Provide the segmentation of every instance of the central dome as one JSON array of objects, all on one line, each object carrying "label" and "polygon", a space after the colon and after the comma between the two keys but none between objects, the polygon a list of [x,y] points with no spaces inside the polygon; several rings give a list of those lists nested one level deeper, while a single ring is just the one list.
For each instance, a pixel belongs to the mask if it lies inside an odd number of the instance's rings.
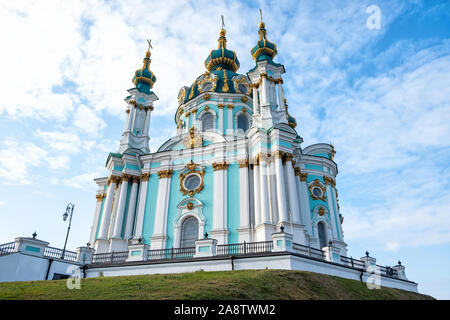
[{"label": "central dome", "polygon": [[240,65],[235,52],[226,48],[226,43],[227,41],[225,36],[226,32],[225,29],[220,29],[220,36],[218,40],[218,49],[211,51],[209,55],[206,59],[204,64],[206,68],[209,72],[217,70],[220,68],[230,70],[234,72],[238,70]]}]

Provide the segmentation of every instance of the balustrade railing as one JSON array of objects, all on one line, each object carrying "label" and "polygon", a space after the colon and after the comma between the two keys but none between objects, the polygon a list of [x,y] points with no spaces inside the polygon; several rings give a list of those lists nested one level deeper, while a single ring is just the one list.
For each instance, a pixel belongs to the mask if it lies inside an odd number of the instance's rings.
[{"label": "balustrade railing", "polygon": [[94,264],[98,264],[117,263],[124,262],[127,260],[128,256],[128,251],[116,252],[111,252],[107,253],[95,254],[93,256],[92,263]]},{"label": "balustrade railing", "polygon": [[13,253],[15,251],[15,247],[16,243],[15,242],[11,242],[9,243],[1,244],[0,247],[0,255],[4,255],[6,254]]},{"label": "balustrade railing", "polygon": [[216,248],[216,255],[220,256],[221,255],[232,255],[253,254],[271,252],[273,248],[273,241],[266,241],[262,242],[252,242],[246,243],[248,242],[232,244],[218,245]]},{"label": "balustrade railing", "polygon": [[362,261],[351,257],[341,256],[340,259],[341,257],[342,264],[355,268],[360,269],[364,269],[365,267],[365,263]]},{"label": "balustrade railing", "polygon": [[77,253],[75,252],[65,250],[64,255],[63,257],[63,249],[56,248],[52,247],[45,247],[43,255],[45,257],[56,259],[59,259],[71,261],[76,261],[77,259]]},{"label": "balustrade railing", "polygon": [[322,260],[325,260],[325,256],[323,251],[307,246],[295,243],[293,243],[292,248],[293,248],[295,253],[314,258]]},{"label": "balustrade railing", "polygon": [[159,260],[170,259],[191,258],[194,256],[195,252],[195,247],[188,247],[186,248],[176,248],[162,249],[158,249],[148,250],[147,256],[147,260]]}]

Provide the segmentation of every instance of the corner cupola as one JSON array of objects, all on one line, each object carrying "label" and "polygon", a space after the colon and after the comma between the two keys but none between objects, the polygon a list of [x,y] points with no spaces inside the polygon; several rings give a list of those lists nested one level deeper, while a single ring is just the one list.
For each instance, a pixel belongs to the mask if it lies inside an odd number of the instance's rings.
[{"label": "corner cupola", "polygon": [[277,52],[276,45],[268,40],[267,39],[267,32],[263,21],[261,16],[261,21],[259,25],[259,29],[258,33],[259,35],[259,39],[255,47],[251,48],[251,54],[254,60],[257,61],[269,59],[267,60],[271,61],[276,56]]},{"label": "corner cupola", "polygon": [[141,69],[136,70],[135,74],[132,80],[138,90],[145,93],[149,94],[153,86],[156,81],[156,77],[150,69],[150,65],[151,61],[150,57],[151,55],[150,49],[152,46],[149,40],[149,47],[147,51],[143,60],[143,65]]}]

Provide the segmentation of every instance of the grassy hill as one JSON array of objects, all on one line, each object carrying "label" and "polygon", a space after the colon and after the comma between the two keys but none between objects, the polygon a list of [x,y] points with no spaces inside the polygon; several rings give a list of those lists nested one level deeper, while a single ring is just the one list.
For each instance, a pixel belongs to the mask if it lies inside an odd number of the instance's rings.
[{"label": "grassy hill", "polygon": [[186,299],[190,300],[201,299],[225,299],[229,300],[244,299],[315,299],[386,299],[390,300],[417,299],[434,299],[429,296],[396,289],[384,288],[377,290],[369,290],[365,284],[358,281],[308,272],[279,270],[247,270],[243,271],[211,272],[199,272],[179,274],[108,277],[81,279],[81,289],[67,289],[65,280],[0,283],[0,299]]}]

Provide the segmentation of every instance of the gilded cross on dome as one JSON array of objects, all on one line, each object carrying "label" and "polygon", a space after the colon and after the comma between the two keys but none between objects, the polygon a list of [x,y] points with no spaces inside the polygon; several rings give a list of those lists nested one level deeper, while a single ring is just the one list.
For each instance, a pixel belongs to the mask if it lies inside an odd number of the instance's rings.
[{"label": "gilded cross on dome", "polygon": [[148,44],[149,46],[148,51],[150,51],[150,47],[152,50],[153,48],[151,44],[151,39],[147,39]]},{"label": "gilded cross on dome", "polygon": [[225,16],[221,15],[222,24],[222,28],[223,30],[225,26],[224,21],[224,17]]}]

